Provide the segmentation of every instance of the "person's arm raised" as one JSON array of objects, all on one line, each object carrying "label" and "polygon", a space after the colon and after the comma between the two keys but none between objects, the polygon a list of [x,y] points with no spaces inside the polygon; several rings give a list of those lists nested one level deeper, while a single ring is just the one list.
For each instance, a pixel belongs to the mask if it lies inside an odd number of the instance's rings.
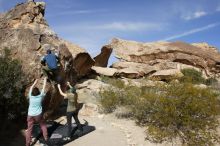
[{"label": "person's arm raised", "polygon": [[76,89],[74,85],[73,87],[70,83],[71,82],[67,82],[67,84],[72,91],[70,92],[76,93]]},{"label": "person's arm raised", "polygon": [[41,93],[44,94],[46,85],[47,80],[47,76],[46,78],[45,76],[43,86]]},{"label": "person's arm raised", "polygon": [[73,86],[71,86],[70,82],[67,82],[67,85],[71,88],[73,88]]},{"label": "person's arm raised", "polygon": [[29,96],[31,96],[32,92],[32,91],[34,87],[37,83],[38,79],[36,79],[30,88],[29,92]]},{"label": "person's arm raised", "polygon": [[58,84],[58,88],[60,93],[62,96],[67,97],[67,94],[63,93],[61,89],[60,84]]}]

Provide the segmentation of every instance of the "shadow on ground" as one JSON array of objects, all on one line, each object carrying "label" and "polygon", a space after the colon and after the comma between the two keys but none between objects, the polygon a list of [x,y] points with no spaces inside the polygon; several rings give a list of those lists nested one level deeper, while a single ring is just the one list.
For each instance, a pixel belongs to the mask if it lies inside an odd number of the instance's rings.
[{"label": "shadow on ground", "polygon": [[67,125],[63,125],[56,122],[49,122],[47,123],[48,131],[49,141],[47,142],[45,142],[40,129],[39,125],[35,125],[34,131],[33,132],[33,136],[36,138],[34,143],[32,144],[34,145],[38,139],[41,143],[43,143],[49,146],[61,146],[75,140],[76,139],[89,133],[95,130],[95,127],[93,126],[89,126],[87,121],[86,120],[84,124],[82,124],[83,128],[83,130],[81,131],[77,129],[77,125],[76,124],[72,124],[72,132],[71,139],[69,140],[63,140],[67,135]]}]

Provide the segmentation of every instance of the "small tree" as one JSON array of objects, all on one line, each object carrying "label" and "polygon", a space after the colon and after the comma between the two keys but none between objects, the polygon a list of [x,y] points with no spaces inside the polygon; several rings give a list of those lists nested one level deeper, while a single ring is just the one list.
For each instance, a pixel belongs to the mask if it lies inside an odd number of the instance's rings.
[{"label": "small tree", "polygon": [[18,60],[13,60],[10,56],[10,51],[6,49],[1,53],[0,60],[0,108],[0,117],[1,129],[5,125],[11,121],[15,120],[20,119],[26,115],[27,107],[27,103],[26,99],[24,95],[24,85],[23,87],[24,81],[24,74],[22,71],[22,67]]}]

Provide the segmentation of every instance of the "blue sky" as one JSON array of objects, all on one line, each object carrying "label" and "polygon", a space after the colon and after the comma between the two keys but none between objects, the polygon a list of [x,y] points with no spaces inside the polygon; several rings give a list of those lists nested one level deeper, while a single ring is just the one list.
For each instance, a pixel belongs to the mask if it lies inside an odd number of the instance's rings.
[{"label": "blue sky", "polygon": [[[220,0],[41,0],[47,2],[46,17],[49,24],[56,33],[61,37],[83,47],[93,56],[97,55],[103,45],[108,43],[113,37],[144,42],[158,41],[162,40],[173,41],[184,41],[189,43],[200,42],[206,42],[216,47],[220,48]],[[13,7],[16,3],[26,1],[24,0],[0,0],[0,13]]]}]

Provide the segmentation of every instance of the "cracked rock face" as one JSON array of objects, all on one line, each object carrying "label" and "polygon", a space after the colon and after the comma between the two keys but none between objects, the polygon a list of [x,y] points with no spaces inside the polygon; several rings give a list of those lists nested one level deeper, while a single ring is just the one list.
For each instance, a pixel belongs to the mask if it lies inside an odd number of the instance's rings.
[{"label": "cracked rock face", "polygon": [[[60,70],[58,74],[59,78],[60,78],[63,90],[66,88],[64,84],[67,80],[75,84],[76,79],[88,74],[92,65],[94,65],[95,62],[86,51],[82,48],[76,45],[66,41],[58,37],[53,30],[51,30],[44,18],[45,8],[45,2],[38,2],[28,1],[28,2],[19,4],[9,11],[5,13],[0,15],[0,50],[7,49],[11,50],[11,54],[12,58],[21,60],[22,65],[22,69],[27,75],[27,79],[30,83],[29,87],[33,81],[33,80],[40,77],[41,69],[40,58],[46,53],[42,46],[49,43],[52,47],[52,51],[56,52],[60,52],[61,63],[60,66]],[[56,88],[52,88],[52,86],[49,82],[47,85],[47,96],[44,102],[44,109],[46,109],[46,115],[50,116],[58,106],[63,99],[58,93]],[[37,85],[41,88],[43,86]]]},{"label": "cracked rock face", "polygon": [[[215,76],[220,77],[219,62],[220,58],[220,54],[216,48],[211,46],[206,43],[201,43],[189,44],[182,42],[162,42],[142,43],[133,41],[129,41],[120,39],[113,39],[111,43],[108,46],[114,50],[116,57],[120,59],[120,61],[125,62],[131,62],[145,64],[149,65],[153,67],[157,68],[157,70],[177,69],[181,69],[187,67],[195,68],[203,72],[206,77],[211,77]],[[124,62],[119,64],[125,64]],[[119,66],[116,67],[119,68]]]}]

